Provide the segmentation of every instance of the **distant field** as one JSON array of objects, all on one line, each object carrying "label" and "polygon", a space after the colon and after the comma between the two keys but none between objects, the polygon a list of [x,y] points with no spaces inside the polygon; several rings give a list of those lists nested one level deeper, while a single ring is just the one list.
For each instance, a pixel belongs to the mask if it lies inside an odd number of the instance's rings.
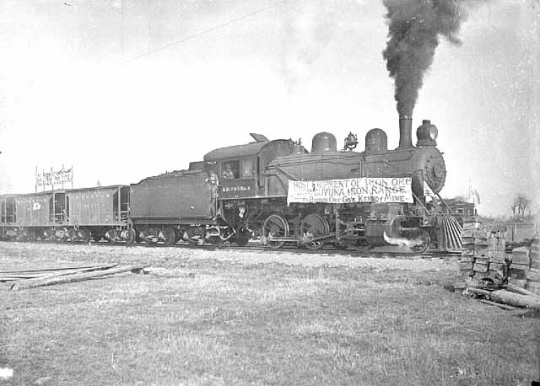
[{"label": "distant field", "polygon": [[457,269],[455,260],[402,258],[391,259],[283,253],[165,248],[123,247],[0,243],[0,270],[50,268],[116,262],[126,265],[144,263],[162,269],[148,275],[123,274],[103,279],[10,292],[7,286],[0,287],[0,367],[14,368],[14,376],[0,385],[423,385],[528,385],[539,377],[540,324],[538,320],[512,317],[510,313],[463,297],[442,288],[453,281]]}]

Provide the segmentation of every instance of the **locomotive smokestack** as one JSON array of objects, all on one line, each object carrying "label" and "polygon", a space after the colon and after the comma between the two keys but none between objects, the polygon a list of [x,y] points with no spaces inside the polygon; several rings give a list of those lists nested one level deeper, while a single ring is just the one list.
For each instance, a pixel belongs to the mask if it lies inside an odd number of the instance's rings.
[{"label": "locomotive smokestack", "polygon": [[413,147],[412,142],[412,118],[404,115],[399,116],[399,122],[400,136],[398,149],[408,149]]}]

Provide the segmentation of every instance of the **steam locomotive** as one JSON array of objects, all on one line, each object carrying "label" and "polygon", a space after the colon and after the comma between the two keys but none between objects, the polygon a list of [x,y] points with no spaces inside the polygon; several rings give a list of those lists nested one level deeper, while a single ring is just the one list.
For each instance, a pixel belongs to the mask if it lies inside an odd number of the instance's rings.
[{"label": "steam locomotive", "polygon": [[201,162],[191,162],[188,170],[181,170],[147,178],[135,184],[54,191],[31,194],[1,196],[1,237],[5,239],[26,240],[107,240],[111,242],[175,244],[181,240],[193,244],[233,242],[243,247],[254,238],[273,249],[288,245],[317,250],[328,244],[339,248],[369,248],[391,244],[406,245],[416,252],[422,252],[431,246],[440,251],[460,250],[461,246],[461,225],[456,217],[441,210],[442,201],[438,194],[445,184],[446,170],[443,155],[437,148],[438,129],[426,119],[418,129],[416,147],[412,143],[412,118],[400,116],[399,125],[400,135],[399,146],[394,150],[388,150],[386,132],[374,128],[365,135],[365,151],[354,151],[358,143],[357,137],[351,133],[345,140],[343,149],[338,150],[335,136],[325,131],[314,136],[310,152],[299,142],[288,139],[268,140],[264,135],[251,133],[255,142],[216,149],[206,154]]}]

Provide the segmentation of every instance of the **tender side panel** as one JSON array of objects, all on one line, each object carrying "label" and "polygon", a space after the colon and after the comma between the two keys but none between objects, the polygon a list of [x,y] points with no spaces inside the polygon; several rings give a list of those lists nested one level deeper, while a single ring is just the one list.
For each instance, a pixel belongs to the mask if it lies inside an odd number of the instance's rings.
[{"label": "tender side panel", "polygon": [[172,174],[146,179],[137,184],[131,185],[130,199],[131,215],[132,219],[173,219],[178,221],[190,219],[207,219],[211,216],[210,212],[211,204],[211,190],[207,172],[191,172],[183,174]]}]

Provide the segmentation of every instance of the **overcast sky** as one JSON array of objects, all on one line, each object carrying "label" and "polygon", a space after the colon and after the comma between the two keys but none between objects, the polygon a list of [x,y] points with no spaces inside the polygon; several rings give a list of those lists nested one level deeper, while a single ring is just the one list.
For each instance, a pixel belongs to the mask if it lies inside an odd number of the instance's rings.
[{"label": "overcast sky", "polygon": [[[301,138],[309,151],[312,137],[320,131],[334,132],[340,145],[350,130],[361,138],[374,126],[387,131],[390,149],[397,147],[399,131],[391,78],[382,55],[388,37],[383,1],[367,0],[222,0],[2,0],[0,10],[0,192],[33,193],[35,169],[74,167],[74,187],[130,183],[167,171],[187,168],[190,161],[202,160],[204,154],[218,147],[251,142],[250,132],[262,133],[270,139]],[[481,196],[481,214],[509,214],[511,201],[517,193],[527,193],[532,200],[540,192],[539,125],[540,97],[540,6],[538,0],[494,0],[477,3],[460,29],[461,47],[442,40],[415,107],[413,126],[418,127],[423,119],[430,119],[439,129],[438,147],[444,152],[448,171],[443,197],[467,194],[469,180]]]}]

